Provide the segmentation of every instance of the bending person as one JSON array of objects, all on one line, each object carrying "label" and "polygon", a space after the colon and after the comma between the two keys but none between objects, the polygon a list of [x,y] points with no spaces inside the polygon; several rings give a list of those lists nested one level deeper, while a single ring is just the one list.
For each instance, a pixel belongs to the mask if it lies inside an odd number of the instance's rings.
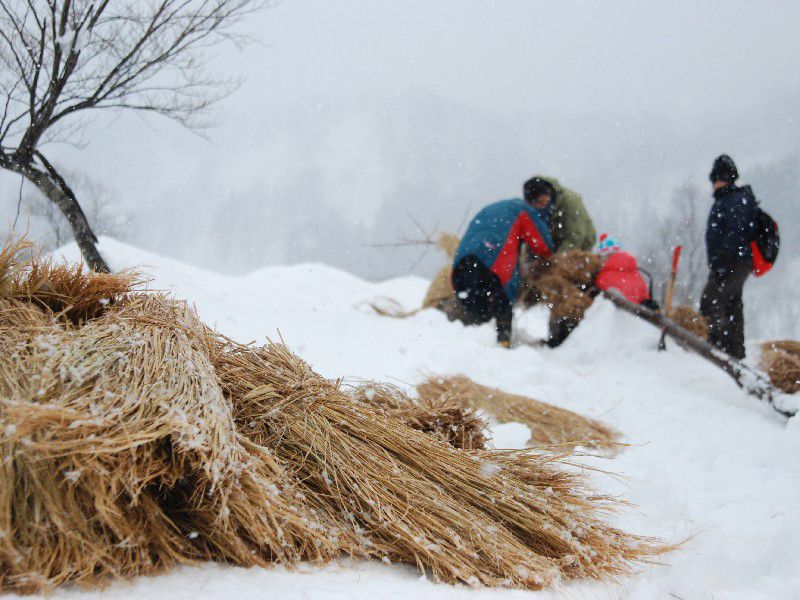
[{"label": "bending person", "polygon": [[594,248],[597,238],[595,227],[580,195],[571,189],[561,185],[557,179],[539,175],[532,179],[546,182],[553,186],[553,193],[551,199],[546,203],[535,204],[537,209],[548,227],[554,246],[554,252],[559,254],[575,249],[579,250],[590,251]]},{"label": "bending person", "polygon": [[510,344],[512,324],[512,308],[520,289],[519,261],[520,257],[520,243],[524,243],[534,255],[546,257],[552,253],[553,247],[552,240],[544,222],[534,207],[534,203],[550,202],[553,194],[553,185],[535,178],[524,183],[524,199],[517,198],[496,202],[485,207],[472,219],[455,255],[453,266],[452,282],[458,301],[467,315],[466,324],[483,324],[495,318],[498,343],[506,347]]}]

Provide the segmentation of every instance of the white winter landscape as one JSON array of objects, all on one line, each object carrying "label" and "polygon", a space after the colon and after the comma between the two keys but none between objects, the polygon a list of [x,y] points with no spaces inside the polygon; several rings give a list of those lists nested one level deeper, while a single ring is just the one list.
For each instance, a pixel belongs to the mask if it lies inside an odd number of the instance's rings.
[{"label": "white winter landscape", "polygon": [[[607,233],[652,281],[652,297],[665,306],[675,246],[684,252],[674,280],[674,304],[698,309],[709,272],[706,236],[715,198],[711,165],[723,152],[735,159],[740,178],[779,225],[781,244],[776,266],[762,278],[748,277],[743,292],[748,367],[765,372],[759,360],[763,341],[800,339],[800,0],[675,0],[660,3],[625,0],[264,0],[0,0],[0,216],[9,239],[28,238],[44,255],[74,263],[86,260],[93,238],[112,271],[133,268],[149,277],[148,288],[188,301],[207,325],[242,343],[281,341],[326,379],[391,382],[414,396],[416,385],[432,375],[466,375],[476,382],[592,417],[621,432],[624,448],[614,457],[581,447],[564,468],[579,470],[597,493],[629,504],[607,518],[619,529],[677,546],[619,581],[570,580],[539,592],[442,584],[411,566],[345,559],[323,566],[249,568],[207,563],[127,580],[109,580],[105,587],[62,585],[45,597],[74,600],[262,600],[472,599],[477,600],[800,600],[800,415],[788,419],[743,390],[723,370],[671,342],[659,352],[660,331],[599,295],[571,336],[557,349],[537,343],[548,335],[549,309],[515,307],[510,349],[499,346],[494,324],[467,327],[434,309],[419,310],[432,279],[448,260],[435,244],[444,234],[461,238],[480,209],[502,199],[524,197],[523,184],[535,175],[553,177],[580,195],[597,234]],[[39,584],[39,572],[13,573],[27,547],[9,494],[0,494],[0,600],[20,600],[6,585]],[[522,449],[531,435],[526,424],[493,422],[486,414],[493,448]],[[382,317],[369,304],[378,301],[416,312],[405,318]],[[19,474],[8,452],[0,485]],[[233,7],[227,18],[206,18],[209,7]],[[195,23],[187,46],[176,40],[187,23]],[[778,400],[800,408],[800,392]],[[532,217],[548,220],[549,205]],[[165,60],[165,48],[183,48]],[[3,390],[3,402],[20,402]]]},{"label": "white winter landscape", "polygon": [[[518,345],[509,350],[495,346],[493,325],[466,328],[435,310],[424,310],[408,320],[397,320],[376,315],[364,303],[386,295],[412,308],[420,304],[429,282],[413,276],[372,284],[320,263],[268,268],[237,277],[214,274],[104,238],[100,247],[115,269],[142,266],[153,278],[150,286],[193,301],[202,319],[237,340],[262,342],[280,337],[324,377],[391,381],[410,387],[429,373],[467,373],[478,382],[527,395],[610,423],[621,431],[628,446],[617,458],[582,457],[581,463],[610,472],[589,474],[595,489],[629,500],[634,505],[615,517],[622,528],[673,542],[686,541],[659,564],[650,566],[617,584],[569,583],[559,589],[541,592],[478,589],[432,583],[410,567],[346,561],[326,567],[244,569],[210,564],[108,586],[105,590],[58,589],[53,597],[78,600],[156,597],[162,598],[321,599],[427,598],[570,599],[793,599],[800,588],[800,419],[786,421],[737,388],[722,371],[672,345],[667,352],[657,352],[658,330],[614,308],[609,301],[598,299],[574,334],[558,350]],[[537,308],[517,314],[517,330],[529,337],[543,336],[548,313]],[[494,428],[496,447],[518,447],[528,437],[515,425]],[[74,244],[58,253],[72,261],[81,259]]]}]

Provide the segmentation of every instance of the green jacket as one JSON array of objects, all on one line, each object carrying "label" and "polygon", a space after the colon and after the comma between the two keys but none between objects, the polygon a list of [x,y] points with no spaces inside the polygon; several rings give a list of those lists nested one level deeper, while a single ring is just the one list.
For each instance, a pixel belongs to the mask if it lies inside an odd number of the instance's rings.
[{"label": "green jacket", "polygon": [[596,241],[596,230],[580,195],[568,188],[561,186],[557,179],[539,175],[538,177],[552,184],[556,190],[555,204],[549,228],[557,253],[562,253],[574,249],[590,251],[594,248]]}]

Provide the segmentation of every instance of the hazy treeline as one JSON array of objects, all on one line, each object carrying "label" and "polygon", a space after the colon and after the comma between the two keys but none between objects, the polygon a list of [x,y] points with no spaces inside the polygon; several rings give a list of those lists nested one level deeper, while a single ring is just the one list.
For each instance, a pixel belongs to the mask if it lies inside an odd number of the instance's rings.
[{"label": "hazy treeline", "polygon": [[[751,183],[767,209],[785,226],[781,263],[767,278],[748,284],[750,328],[760,335],[796,335],[790,309],[774,300],[781,293],[797,292],[791,262],[800,250],[790,224],[800,223],[800,164],[797,143],[800,125],[790,119],[794,106],[782,100],[755,116],[675,122],[667,115],[501,114],[470,107],[419,88],[395,95],[373,95],[354,101],[310,102],[274,109],[260,126],[259,137],[243,144],[228,160],[235,168],[174,183],[174,191],[157,202],[132,202],[129,191],[104,187],[94,181],[90,166],[81,170],[76,190],[98,232],[214,270],[241,273],[264,265],[323,261],[366,278],[379,279],[409,274],[432,275],[445,258],[434,248],[414,243],[437,231],[463,232],[470,217],[486,202],[519,194],[523,180],[537,172],[555,176],[582,194],[599,230],[610,233],[661,281],[665,280],[672,245],[680,242],[685,248],[677,299],[696,304],[705,276],[704,226],[711,200],[707,173],[716,154],[729,151],[739,163],[744,182]],[[26,187],[21,220],[27,220],[31,231],[52,246],[64,242],[63,223]],[[16,202],[6,202],[11,212]]]}]

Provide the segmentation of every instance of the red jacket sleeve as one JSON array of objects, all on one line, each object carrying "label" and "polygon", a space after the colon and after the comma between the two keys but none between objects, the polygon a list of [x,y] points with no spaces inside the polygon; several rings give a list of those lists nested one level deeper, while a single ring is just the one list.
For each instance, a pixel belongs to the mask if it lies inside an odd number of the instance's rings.
[{"label": "red jacket sleeve", "polygon": [[538,256],[547,257],[551,255],[551,251],[535,224],[526,212],[522,212],[515,223],[514,228],[519,230],[517,232],[518,237],[524,241],[534,254]]}]

